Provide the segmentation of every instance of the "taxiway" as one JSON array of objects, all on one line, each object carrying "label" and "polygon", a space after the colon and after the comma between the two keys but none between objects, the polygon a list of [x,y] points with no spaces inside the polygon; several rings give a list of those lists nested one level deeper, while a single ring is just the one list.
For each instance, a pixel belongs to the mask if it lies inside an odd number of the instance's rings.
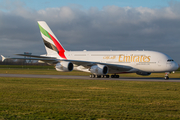
[{"label": "taxiway", "polygon": [[54,79],[52,78],[57,79],[77,79],[92,80],[115,80],[130,81],[149,81],[153,82],[151,81],[156,82],[180,82],[180,78],[171,78],[168,80],[164,80],[163,78],[147,77],[128,77],[112,78],[89,78],[89,76],[78,76],[62,75],[40,75],[24,74],[0,74],[0,77],[12,77],[27,78],[49,78]]}]

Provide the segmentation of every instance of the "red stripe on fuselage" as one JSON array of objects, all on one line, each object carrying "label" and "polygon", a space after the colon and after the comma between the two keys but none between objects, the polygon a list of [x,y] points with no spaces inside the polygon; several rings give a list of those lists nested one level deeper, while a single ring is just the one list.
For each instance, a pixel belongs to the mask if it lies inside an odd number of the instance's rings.
[{"label": "red stripe on fuselage", "polygon": [[48,33],[53,41],[59,52],[59,56],[62,58],[67,59],[64,53],[65,51],[58,41],[49,33]]}]

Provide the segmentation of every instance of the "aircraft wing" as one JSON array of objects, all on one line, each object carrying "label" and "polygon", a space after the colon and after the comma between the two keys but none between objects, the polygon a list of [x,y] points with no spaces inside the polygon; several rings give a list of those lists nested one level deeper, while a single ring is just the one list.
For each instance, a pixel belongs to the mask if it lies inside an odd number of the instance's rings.
[{"label": "aircraft wing", "polygon": [[2,59],[3,62],[6,59],[16,59],[31,60],[38,60],[52,64],[56,64],[62,61],[68,61],[78,66],[82,66],[86,68],[90,68],[91,66],[99,64],[104,65],[106,65],[109,69],[111,71],[116,71],[121,72],[128,71],[134,68],[128,66],[122,65],[113,64],[107,63],[98,62],[88,61],[75,60],[71,60],[67,59],[69,60],[63,59],[57,59],[54,57],[43,56],[31,55],[20,54],[16,54],[16,55],[21,56],[25,56],[28,58],[7,58],[1,55]]},{"label": "aircraft wing", "polygon": [[133,67],[123,65],[113,64],[98,62],[88,61],[74,60],[67,60],[62,59],[58,60],[59,62],[62,61],[68,61],[78,66],[82,66],[86,68],[90,68],[91,66],[99,64],[107,66],[109,69],[109,73],[113,72],[117,73],[116,72],[118,73],[128,71],[134,68],[131,68]]},{"label": "aircraft wing", "polygon": [[109,69],[111,71],[116,71],[121,72],[128,71],[134,68],[128,66],[122,65],[113,64],[98,62],[86,61],[72,60],[66,60],[64,61],[69,61],[76,65],[80,66],[80,65],[86,68],[90,68],[91,66],[99,64],[104,65],[106,65]]}]

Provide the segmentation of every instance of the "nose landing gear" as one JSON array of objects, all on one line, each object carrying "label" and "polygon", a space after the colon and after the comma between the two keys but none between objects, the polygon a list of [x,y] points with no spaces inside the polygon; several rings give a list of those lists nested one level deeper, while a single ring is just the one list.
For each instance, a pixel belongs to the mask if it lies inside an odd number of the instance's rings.
[{"label": "nose landing gear", "polygon": [[171,73],[167,72],[165,73],[165,77],[164,77],[166,81],[167,79],[168,81],[169,77],[168,75]]}]

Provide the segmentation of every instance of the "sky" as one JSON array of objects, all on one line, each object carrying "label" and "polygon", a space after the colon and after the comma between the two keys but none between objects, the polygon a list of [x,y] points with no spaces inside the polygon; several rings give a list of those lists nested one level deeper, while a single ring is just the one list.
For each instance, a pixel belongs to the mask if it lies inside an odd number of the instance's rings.
[{"label": "sky", "polygon": [[75,51],[78,50],[104,50],[149,50],[162,52],[167,54],[180,64],[180,0],[153,0],[149,1],[141,0],[109,0],[111,1],[99,0],[95,1],[89,0],[0,0],[0,54],[7,56],[14,56],[14,54],[28,52],[38,55],[46,53],[40,33],[37,21],[41,20],[46,21],[49,26],[63,46],[67,50]]},{"label": "sky", "polygon": [[126,6],[133,7],[139,7],[141,6],[151,8],[159,7],[163,7],[168,6],[168,4],[169,0],[153,0],[149,1],[145,0],[98,0],[94,1],[90,0],[30,0],[22,0],[25,4],[26,6],[37,10],[42,9],[44,9],[48,7],[58,7],[69,6],[75,4],[80,6],[85,9],[88,9],[92,7],[96,7],[100,9],[101,9],[105,6],[109,6],[114,5],[121,7],[128,7]]}]

